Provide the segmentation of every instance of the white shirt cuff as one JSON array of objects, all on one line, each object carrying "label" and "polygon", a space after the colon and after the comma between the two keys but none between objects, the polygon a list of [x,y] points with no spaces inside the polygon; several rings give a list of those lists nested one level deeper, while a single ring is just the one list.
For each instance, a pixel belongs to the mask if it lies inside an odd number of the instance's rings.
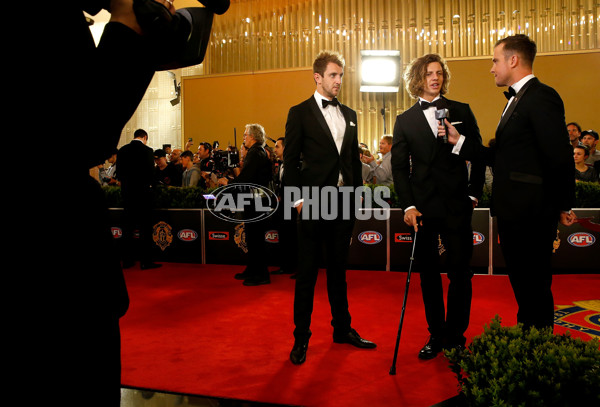
[{"label": "white shirt cuff", "polygon": [[456,145],[453,147],[452,152],[452,153],[457,155],[459,154],[465,139],[466,138],[462,135],[460,135],[459,140],[458,140]]}]

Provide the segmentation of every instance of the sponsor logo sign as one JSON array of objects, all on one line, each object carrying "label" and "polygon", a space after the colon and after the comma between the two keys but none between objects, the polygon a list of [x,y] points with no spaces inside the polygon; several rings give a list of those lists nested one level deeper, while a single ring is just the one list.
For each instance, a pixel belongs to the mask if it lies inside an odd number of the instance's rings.
[{"label": "sponsor logo sign", "polygon": [[265,233],[265,241],[269,243],[278,243],[279,241],[279,235],[277,230],[270,230]]},{"label": "sponsor logo sign", "polygon": [[485,241],[485,237],[482,233],[475,231],[473,231],[473,245],[475,246],[481,244]]},{"label": "sponsor logo sign", "polygon": [[156,245],[160,247],[163,252],[168,246],[170,246],[173,240],[172,227],[164,221],[161,221],[154,225],[153,230],[152,238]]},{"label": "sponsor logo sign", "polygon": [[209,240],[229,240],[229,232],[227,231],[210,231],[209,230],[208,235]]},{"label": "sponsor logo sign", "polygon": [[198,236],[197,232],[191,229],[183,229],[179,231],[177,235],[180,240],[186,242],[190,242],[196,240]]},{"label": "sponsor logo sign", "polygon": [[394,238],[394,242],[399,243],[412,243],[412,237],[411,233],[404,232],[402,233],[395,233]]},{"label": "sponsor logo sign", "polygon": [[595,236],[589,233],[585,232],[577,232],[570,235],[567,239],[568,243],[576,247],[587,247],[593,245],[595,242]]},{"label": "sponsor logo sign", "polygon": [[358,239],[361,243],[365,244],[372,245],[380,243],[383,239],[382,234],[376,231],[363,231],[358,235]]},{"label": "sponsor logo sign", "polygon": [[113,238],[117,239],[123,237],[123,232],[121,228],[117,227],[111,227],[111,231]]}]

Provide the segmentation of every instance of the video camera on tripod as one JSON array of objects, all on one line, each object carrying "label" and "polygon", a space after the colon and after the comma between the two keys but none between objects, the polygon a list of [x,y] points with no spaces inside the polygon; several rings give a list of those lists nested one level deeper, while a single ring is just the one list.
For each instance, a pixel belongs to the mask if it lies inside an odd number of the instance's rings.
[{"label": "video camera on tripod", "polygon": [[219,141],[214,141],[213,146],[213,153],[212,157],[214,162],[214,171],[222,174],[226,172],[231,169],[238,168],[240,164],[240,160],[239,153],[236,146],[229,146],[227,150],[219,150]]}]

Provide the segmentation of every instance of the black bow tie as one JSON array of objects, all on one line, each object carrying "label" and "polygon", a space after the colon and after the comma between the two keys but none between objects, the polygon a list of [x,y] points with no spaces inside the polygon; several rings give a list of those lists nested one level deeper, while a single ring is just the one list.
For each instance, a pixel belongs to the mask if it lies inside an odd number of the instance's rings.
[{"label": "black bow tie", "polygon": [[339,102],[336,97],[334,99],[330,101],[325,99],[322,99],[322,104],[323,108],[326,108],[328,105],[339,106]]},{"label": "black bow tie", "polygon": [[429,108],[430,107],[434,107],[438,108],[439,107],[439,103],[441,99],[439,99],[433,102],[421,101],[420,104],[423,110],[425,110]]},{"label": "black bow tie", "polygon": [[511,87],[509,87],[508,91],[503,92],[508,101],[509,100],[512,99],[510,98],[516,96],[516,94],[515,90]]}]

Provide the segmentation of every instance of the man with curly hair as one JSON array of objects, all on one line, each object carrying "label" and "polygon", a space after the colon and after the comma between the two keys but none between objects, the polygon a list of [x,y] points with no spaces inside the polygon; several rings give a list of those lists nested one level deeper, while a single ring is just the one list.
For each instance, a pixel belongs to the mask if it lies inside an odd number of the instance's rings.
[{"label": "man with curly hair", "polygon": [[[444,60],[438,54],[428,54],[414,60],[407,68],[405,75],[406,90],[418,101],[409,109],[397,117],[393,132],[392,165],[394,184],[404,215],[405,223],[419,232],[415,250],[415,267],[419,270],[427,324],[430,335],[429,340],[417,355],[422,359],[432,359],[444,348],[464,347],[466,340],[464,335],[469,323],[472,291],[470,262],[472,257],[473,237],[471,222],[473,210],[482,192],[485,167],[472,162],[470,178],[465,160],[452,153],[452,146],[438,136],[439,122],[436,118],[436,112],[446,108],[451,121],[455,123],[461,134],[481,145],[481,138],[476,120],[469,105],[444,98],[449,86],[450,73]],[[442,271],[447,271],[450,282],[448,290],[446,310],[443,297]],[[445,269],[440,265],[439,237],[444,245],[446,260]]]}]

